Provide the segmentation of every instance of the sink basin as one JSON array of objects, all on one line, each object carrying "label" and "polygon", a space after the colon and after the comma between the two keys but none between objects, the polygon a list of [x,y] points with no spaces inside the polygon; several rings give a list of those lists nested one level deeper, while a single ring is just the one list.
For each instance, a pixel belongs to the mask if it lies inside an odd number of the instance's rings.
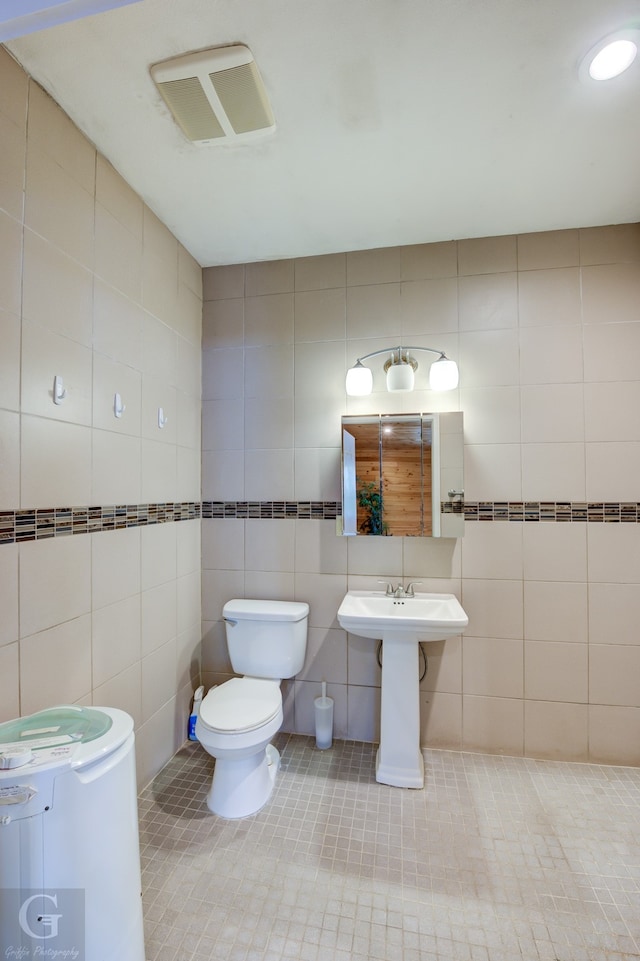
[{"label": "sink basin", "polygon": [[414,597],[391,597],[380,591],[349,591],[345,596],[338,611],[338,619],[341,626],[351,633],[374,639],[383,639],[385,634],[390,632],[406,634],[408,640],[420,641],[441,639],[461,633],[468,624],[468,618],[454,594],[416,593]]},{"label": "sink basin", "polygon": [[413,597],[394,597],[380,591],[348,591],[338,610],[338,620],[342,628],[353,634],[382,641],[382,665],[380,731],[380,742],[376,760],[376,780],[396,787],[421,788],[424,784],[424,769],[420,739],[419,643],[423,641],[438,640],[461,634],[468,624],[467,616],[454,594],[418,593]]}]

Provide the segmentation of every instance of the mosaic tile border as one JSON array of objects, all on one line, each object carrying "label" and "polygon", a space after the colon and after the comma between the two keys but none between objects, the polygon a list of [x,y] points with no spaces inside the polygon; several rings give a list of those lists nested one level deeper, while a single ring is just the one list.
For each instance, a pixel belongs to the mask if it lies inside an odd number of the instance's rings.
[{"label": "mosaic tile border", "polygon": [[202,501],[202,518],[229,518],[306,519],[333,520],[342,515],[341,501]]},{"label": "mosaic tile border", "polygon": [[16,543],[65,536],[195,519],[200,517],[201,506],[199,502],[181,502],[177,503],[166,503],[37,509],[0,512],[0,544]]},{"label": "mosaic tile border", "polygon": [[[33,509],[0,512],[0,545],[57,537],[203,518],[336,520],[342,514],[341,501],[204,501],[188,502]],[[464,513],[465,521],[494,522],[504,521],[518,522],[640,523],[640,502],[598,502],[481,501],[461,503],[442,502],[442,513]]]},{"label": "mosaic tile border", "polygon": [[465,502],[464,507],[465,520],[470,521],[554,522],[623,523],[640,523],[640,503],[628,502],[571,502],[507,501],[493,502],[481,501],[479,502]]},{"label": "mosaic tile border", "polygon": [[[532,522],[550,521],[563,522],[581,522],[640,523],[640,503],[626,502],[568,502],[508,501],[455,502],[447,501],[441,503],[441,513],[463,514],[466,521],[509,521]],[[342,515],[341,502],[292,501],[274,502],[216,501],[203,501],[202,506],[202,518],[293,518],[334,519]]]}]

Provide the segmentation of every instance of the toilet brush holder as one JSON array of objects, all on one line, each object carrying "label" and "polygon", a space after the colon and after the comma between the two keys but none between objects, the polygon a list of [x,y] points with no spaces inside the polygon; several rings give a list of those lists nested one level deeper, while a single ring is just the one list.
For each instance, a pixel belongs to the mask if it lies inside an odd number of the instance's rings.
[{"label": "toilet brush holder", "polygon": [[326,695],[326,682],[322,682],[322,696],[314,698],[315,718],[316,747],[322,750],[329,749],[332,745],[333,717],[333,699]]}]

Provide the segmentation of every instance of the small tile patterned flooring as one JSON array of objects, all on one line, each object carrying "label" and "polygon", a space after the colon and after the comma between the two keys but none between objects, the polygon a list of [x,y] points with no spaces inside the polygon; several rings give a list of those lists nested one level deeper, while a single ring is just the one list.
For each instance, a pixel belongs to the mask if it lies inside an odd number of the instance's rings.
[{"label": "small tile patterned flooring", "polygon": [[208,811],[205,801],[214,762],[197,744],[186,744],[139,797],[147,961],[495,961],[629,961],[640,958],[640,769],[542,761],[431,750],[425,752],[426,785],[423,791],[393,788],[375,783],[375,745],[337,740],[329,751],[318,751],[312,738],[280,733],[274,743],[282,753],[282,765],[271,800],[257,815],[238,821],[222,820]]}]

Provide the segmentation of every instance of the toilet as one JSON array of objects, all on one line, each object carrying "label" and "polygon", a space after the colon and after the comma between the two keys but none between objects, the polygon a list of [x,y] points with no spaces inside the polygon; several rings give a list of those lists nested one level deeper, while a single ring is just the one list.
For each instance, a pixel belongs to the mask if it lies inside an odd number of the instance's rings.
[{"label": "toilet", "polygon": [[246,817],[259,811],[269,800],[280,763],[279,752],[269,743],[284,722],[280,681],[295,676],[303,668],[306,652],[309,605],[304,602],[268,600],[235,599],[227,602],[223,609],[228,651],[234,671],[242,675],[211,689],[202,701],[195,729],[196,737],[206,751],[216,759],[212,782],[207,798],[207,805],[212,812],[224,818],[233,819]]}]

